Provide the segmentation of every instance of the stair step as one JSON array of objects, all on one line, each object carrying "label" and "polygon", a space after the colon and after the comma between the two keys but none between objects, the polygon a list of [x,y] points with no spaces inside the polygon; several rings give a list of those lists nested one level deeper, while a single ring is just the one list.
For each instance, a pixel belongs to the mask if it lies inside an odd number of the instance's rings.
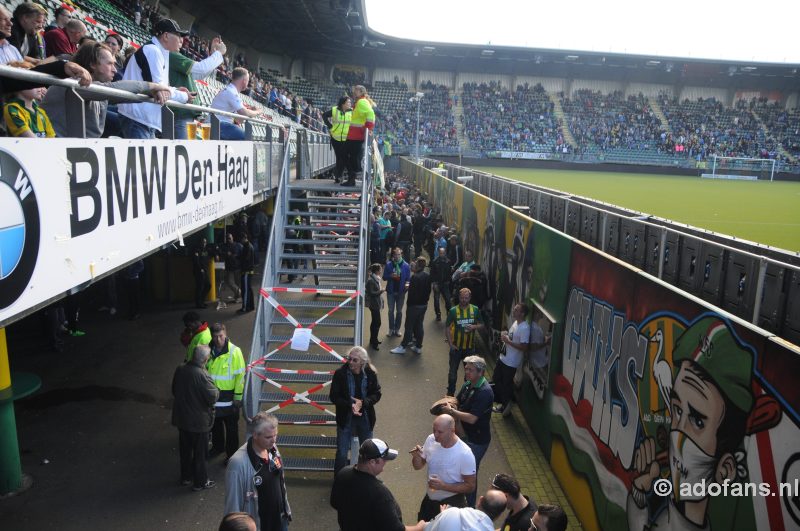
[{"label": "stair step", "polygon": [[320,180],[315,180],[318,184],[309,185],[307,180],[302,180],[300,181],[296,181],[288,186],[288,190],[299,190],[313,192],[325,191],[330,192],[334,192],[361,193],[361,182],[356,181],[356,186],[343,186],[329,181],[330,184],[323,182]]},{"label": "stair step", "polygon": [[[354,345],[354,337],[340,336],[317,336],[320,340],[330,345]],[[274,335],[270,337],[270,342],[282,343],[292,338],[288,335]]]},{"label": "stair step", "polygon": [[[334,467],[334,459],[308,458],[283,457],[283,465],[286,470],[313,471],[333,471]],[[281,436],[280,441],[282,442],[284,436]]]},{"label": "stair step", "polygon": [[283,239],[284,244],[302,244],[314,245],[317,247],[326,247],[347,249],[351,249],[358,246],[356,240],[348,241],[338,241],[334,235],[318,235],[314,240],[306,239]]},{"label": "stair step", "polygon": [[[265,375],[270,379],[276,382],[285,383],[324,383],[332,379],[333,374],[307,374],[285,373],[278,373],[266,372]],[[271,363],[272,357],[269,357],[266,362]]]},{"label": "stair step", "polygon": [[287,228],[292,228],[298,230],[304,230],[319,231],[323,230],[327,231],[332,230],[355,230],[359,229],[360,225],[358,222],[352,223],[331,223],[319,222],[321,223],[310,225],[295,225],[287,226]]},{"label": "stair step", "polygon": [[301,363],[332,364],[341,365],[341,361],[329,355],[325,355],[313,354],[305,352],[300,352],[284,349],[272,355],[269,359],[270,363]]},{"label": "stair step", "polygon": [[[336,436],[312,435],[284,435],[282,432],[279,437],[279,446],[282,448],[293,447],[316,448],[327,448],[334,449],[337,447],[336,440],[337,442]],[[288,459],[293,459],[291,458],[285,458],[284,462]]]},{"label": "stair step", "polygon": [[[304,308],[325,309],[329,309],[337,306],[342,302],[339,300],[282,300],[281,305],[285,308]],[[342,309],[349,309],[347,305]]]},{"label": "stair step", "polygon": [[[356,324],[354,319],[335,319],[327,318],[314,327],[352,327]],[[297,320],[304,328],[314,323],[318,319],[314,318],[297,318]],[[272,321],[273,325],[284,325],[295,326],[287,321]],[[281,314],[277,314],[274,319],[279,319]],[[346,305],[343,309],[347,309]]]},{"label": "stair step", "polygon": [[[356,282],[344,279],[338,279],[332,282],[325,282],[324,279],[315,284],[313,282],[313,274],[309,272],[304,282],[284,283],[272,283],[272,287],[291,288],[315,288],[336,289],[355,290],[357,286]],[[321,294],[320,296],[331,296],[329,295]]]},{"label": "stair step", "polygon": [[277,274],[288,275],[295,275],[304,274],[308,276],[343,277],[355,277],[358,273],[355,268],[350,268],[345,267],[341,268],[318,268],[306,270],[302,269],[301,270],[285,268],[279,269],[277,270]]},{"label": "stair step", "polygon": [[[317,218],[331,217],[332,218],[355,217],[360,217],[360,212],[352,213],[354,212],[343,212],[339,211],[333,212],[324,212],[326,211],[316,212],[289,211],[285,214],[288,216],[299,216]],[[291,223],[288,228],[291,228]]]},{"label": "stair step", "polygon": [[333,203],[360,204],[361,202],[360,197],[350,197],[328,196],[309,196],[305,197],[292,197],[289,201],[294,202],[316,203],[326,201]]},{"label": "stair step", "polygon": [[335,417],[328,415],[307,415],[283,413],[276,413],[276,417],[278,418],[280,424],[309,424],[330,425],[334,425],[336,422]]},{"label": "stair step", "polygon": [[[291,398],[289,393],[281,392],[262,392],[259,399],[259,403],[281,403]],[[319,404],[325,404],[329,405],[332,404],[328,394],[316,393],[316,394],[307,395],[309,399]],[[304,402],[298,402],[298,404],[302,404]]]},{"label": "stair step", "polygon": [[315,260],[319,262],[330,262],[351,263],[355,263],[358,261],[358,257],[357,253],[350,253],[302,254],[289,253],[280,255],[280,260],[300,259],[311,260]]}]

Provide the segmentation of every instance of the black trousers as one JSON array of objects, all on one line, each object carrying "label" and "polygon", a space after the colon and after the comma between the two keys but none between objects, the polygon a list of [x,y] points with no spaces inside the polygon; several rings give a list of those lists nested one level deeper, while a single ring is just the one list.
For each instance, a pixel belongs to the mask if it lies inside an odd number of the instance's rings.
[{"label": "black trousers", "polygon": [[238,449],[241,446],[239,442],[238,417],[239,419],[238,409],[235,414],[219,417],[215,417],[212,429],[212,452],[218,453],[225,452],[227,457],[231,457]]},{"label": "black trousers", "polygon": [[347,145],[345,141],[338,141],[331,138],[331,143],[336,159],[334,171],[334,175],[337,180],[341,179],[344,172],[347,167],[348,159]]},{"label": "black trousers", "polygon": [[195,305],[199,307],[204,304],[208,293],[210,289],[210,280],[208,274],[204,272],[205,273],[195,273]]},{"label": "black trousers", "polygon": [[436,517],[441,511],[441,505],[446,504],[452,507],[462,508],[467,507],[467,502],[465,494],[456,494],[443,500],[431,500],[426,494],[422,500],[418,514],[418,520],[422,520],[429,521]]},{"label": "black trousers", "polygon": [[194,487],[202,487],[208,480],[206,465],[208,437],[208,432],[195,433],[182,430],[179,430],[179,448],[181,475],[181,481],[192,481]]},{"label": "black trousers", "polygon": [[402,346],[407,346],[414,342],[417,348],[422,348],[424,333],[424,328],[423,324],[425,314],[427,309],[427,305],[408,305],[406,308],[406,320],[404,334],[401,343]]},{"label": "black trousers", "polygon": [[378,346],[378,334],[382,323],[381,318],[381,313],[380,308],[376,309],[370,308],[371,319],[370,330],[370,337],[369,344],[372,346]]},{"label": "black trousers", "polygon": [[499,359],[494,370],[493,378],[495,398],[495,402],[499,403],[505,406],[513,400],[513,394],[514,388],[513,379],[517,369],[508,366]]},{"label": "black trousers", "polygon": [[354,180],[356,175],[362,171],[362,165],[361,167],[363,152],[363,148],[364,140],[346,140],[347,158],[348,162],[347,166],[348,172],[348,180]]},{"label": "black trousers", "polygon": [[242,306],[241,310],[247,312],[255,309],[255,304],[251,282],[252,278],[252,273],[248,272],[242,272],[241,277]]}]

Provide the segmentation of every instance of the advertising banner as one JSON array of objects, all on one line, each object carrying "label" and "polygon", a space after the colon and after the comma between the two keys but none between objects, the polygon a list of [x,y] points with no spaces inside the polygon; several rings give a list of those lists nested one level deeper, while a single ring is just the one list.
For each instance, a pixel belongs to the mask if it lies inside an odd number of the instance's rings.
[{"label": "advertising banner", "polygon": [[182,241],[183,235],[251,204],[254,166],[252,142],[193,142],[180,144],[157,141],[52,139],[1,139],[0,148],[0,325],[11,317],[174,241]]}]

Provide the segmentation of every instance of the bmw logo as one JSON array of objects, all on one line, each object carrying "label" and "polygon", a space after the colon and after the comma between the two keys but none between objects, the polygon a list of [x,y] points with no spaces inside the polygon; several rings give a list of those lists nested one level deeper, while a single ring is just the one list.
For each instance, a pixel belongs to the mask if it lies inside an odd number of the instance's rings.
[{"label": "bmw logo", "polygon": [[10,153],[0,150],[0,205],[4,205],[0,211],[0,309],[4,309],[16,302],[28,285],[34,270],[39,250],[40,237],[39,212],[34,189],[28,174]]}]

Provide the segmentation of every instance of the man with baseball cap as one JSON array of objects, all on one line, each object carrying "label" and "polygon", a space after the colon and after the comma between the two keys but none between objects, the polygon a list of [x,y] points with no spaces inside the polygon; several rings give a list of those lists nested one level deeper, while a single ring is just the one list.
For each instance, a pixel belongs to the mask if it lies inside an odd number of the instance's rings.
[{"label": "man with baseball cap", "polygon": [[[125,80],[147,81],[164,85],[169,84],[169,60],[170,52],[177,52],[181,47],[184,36],[188,35],[188,31],[181,29],[174,20],[165,18],[156,23],[153,28],[154,36],[151,42],[144,45],[131,56],[127,63],[123,78]],[[146,139],[154,139],[156,131],[161,132],[161,106],[154,103],[126,103],[117,105],[122,133],[125,138]],[[186,104],[190,99],[190,92],[184,87],[177,88],[171,87],[171,99]]]},{"label": "man with baseball cap", "polygon": [[338,472],[335,478],[330,499],[331,506],[337,510],[339,524],[341,531],[409,531],[422,528],[423,521],[414,526],[405,526],[402,522],[402,517],[400,508],[391,492],[377,477],[383,471],[386,461],[395,459],[398,454],[397,450],[391,449],[383,440],[372,438],[365,441],[360,445],[358,463],[344,468]]}]

